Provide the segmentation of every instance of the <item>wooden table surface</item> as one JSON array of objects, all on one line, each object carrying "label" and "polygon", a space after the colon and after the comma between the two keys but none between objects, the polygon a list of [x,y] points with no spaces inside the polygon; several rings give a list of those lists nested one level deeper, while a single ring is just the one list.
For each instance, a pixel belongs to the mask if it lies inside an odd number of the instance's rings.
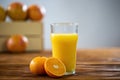
[{"label": "wooden table surface", "polygon": [[[77,50],[77,59],[76,74],[68,76],[64,76],[57,79],[63,79],[61,80],[68,79],[72,79],[87,80],[91,80],[108,79],[112,79],[117,80],[115,79],[120,79],[120,48],[111,48],[107,49],[81,49]],[[19,53],[10,53],[4,52],[6,53],[0,53],[0,80],[11,80],[15,79],[20,80],[39,80],[43,79],[47,80],[50,79],[54,79],[56,78],[52,78],[46,75],[44,76],[37,76],[32,74],[29,70],[29,64],[32,58],[34,58],[36,56],[43,56],[50,57],[52,52],[50,50],[46,50],[46,51],[37,52]]]}]

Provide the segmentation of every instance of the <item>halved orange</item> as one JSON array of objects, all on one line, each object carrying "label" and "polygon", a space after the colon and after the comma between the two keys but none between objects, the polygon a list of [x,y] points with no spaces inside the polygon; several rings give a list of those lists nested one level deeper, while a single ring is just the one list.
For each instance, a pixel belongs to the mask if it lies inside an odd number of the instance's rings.
[{"label": "halved orange", "polygon": [[47,57],[36,57],[32,59],[29,66],[30,67],[30,71],[34,74],[37,74],[42,75],[46,74],[44,67],[44,64],[47,59]]},{"label": "halved orange", "polygon": [[63,63],[60,59],[52,57],[51,57],[46,60],[44,65],[46,73],[49,75],[47,76],[54,77],[60,77],[64,75],[66,71],[65,65]]}]

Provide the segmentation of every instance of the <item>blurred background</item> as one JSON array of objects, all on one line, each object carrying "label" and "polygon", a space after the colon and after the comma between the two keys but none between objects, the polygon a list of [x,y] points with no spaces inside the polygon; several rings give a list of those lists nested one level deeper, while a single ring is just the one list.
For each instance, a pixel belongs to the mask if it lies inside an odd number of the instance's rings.
[{"label": "blurred background", "polygon": [[43,20],[44,26],[44,37],[43,35],[44,43],[44,49],[51,49],[50,34],[50,25],[51,23],[60,22],[75,22],[79,23],[79,33],[78,48],[101,48],[116,47],[120,47],[120,0],[0,0],[0,5],[1,5],[6,8],[7,8],[10,3],[15,2],[17,1],[27,5],[28,6],[32,4],[35,4],[44,6],[46,10],[46,14]]}]

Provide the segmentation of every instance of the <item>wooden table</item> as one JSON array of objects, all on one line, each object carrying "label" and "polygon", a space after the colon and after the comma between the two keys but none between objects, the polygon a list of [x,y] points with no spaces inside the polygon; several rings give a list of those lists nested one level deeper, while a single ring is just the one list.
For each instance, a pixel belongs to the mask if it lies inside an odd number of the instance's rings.
[{"label": "wooden table", "polygon": [[[91,80],[108,79],[120,79],[120,48],[111,48],[107,49],[81,49],[77,50],[77,62],[76,73],[77,74],[68,76],[64,76],[60,78],[57,79],[63,79],[61,80],[68,79],[72,79],[87,80]],[[47,75],[43,76],[37,76],[32,74],[29,70],[29,63],[33,57],[34,58],[36,56],[45,56],[50,57],[51,55],[51,51],[50,50],[38,52],[18,53],[0,53],[0,80],[11,80],[15,79],[20,80],[38,80],[45,79],[45,80],[52,79],[56,79],[54,78],[48,77]]]}]

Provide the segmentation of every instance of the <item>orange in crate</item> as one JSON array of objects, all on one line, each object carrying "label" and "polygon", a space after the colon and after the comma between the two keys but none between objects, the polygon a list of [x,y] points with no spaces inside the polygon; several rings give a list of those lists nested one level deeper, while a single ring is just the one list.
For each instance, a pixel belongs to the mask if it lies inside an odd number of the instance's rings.
[{"label": "orange in crate", "polygon": [[52,57],[51,57],[46,60],[44,65],[46,73],[49,75],[47,76],[54,77],[60,77],[64,75],[66,71],[65,65],[64,65],[62,61],[56,58]]},{"label": "orange in crate", "polygon": [[15,34],[17,35],[13,35],[8,39],[6,44],[8,51],[15,52],[22,52],[26,50],[28,44],[28,40],[27,37],[19,34]]}]

